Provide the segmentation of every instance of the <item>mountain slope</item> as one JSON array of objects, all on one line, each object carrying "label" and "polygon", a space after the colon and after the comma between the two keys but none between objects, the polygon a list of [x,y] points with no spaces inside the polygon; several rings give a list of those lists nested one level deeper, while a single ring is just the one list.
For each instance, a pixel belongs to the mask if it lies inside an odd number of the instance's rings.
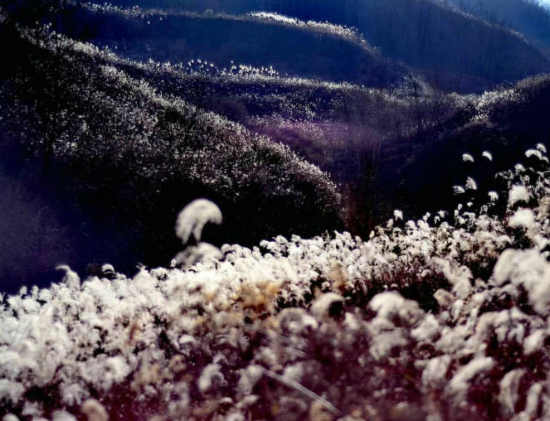
[{"label": "mountain slope", "polygon": [[[194,0],[145,2],[141,4],[203,11],[209,8],[238,14],[252,10],[265,10],[298,17],[305,20],[328,21],[357,28],[371,44],[379,48],[384,56],[402,61],[423,71],[432,83],[444,89],[467,92],[480,91],[503,82],[513,82],[525,77],[550,70],[550,62],[536,49],[516,34],[499,26],[490,24],[480,19],[453,10],[442,3],[426,0],[330,0],[319,2],[312,0],[297,2],[290,0],[279,1],[241,0],[198,2]],[[116,4],[125,3],[119,0]]]},{"label": "mountain slope", "polygon": [[[405,207],[411,216],[423,213],[422,204],[437,198],[442,206],[450,206],[458,200],[470,201],[460,197],[454,197],[448,185],[464,186],[467,175],[484,181],[475,196],[482,201],[489,190],[494,187],[494,181],[488,178],[487,174],[513,166],[519,161],[525,149],[539,143],[550,146],[550,123],[546,115],[550,105],[550,76],[544,75],[521,81],[511,88],[485,93],[469,106],[464,108],[461,118],[447,121],[442,124],[418,132],[412,136],[391,140],[383,144],[380,165],[383,170],[377,184],[391,199],[393,206]],[[458,159],[466,152],[472,155],[476,162],[462,162]],[[492,152],[494,159],[489,161],[481,155],[485,151]],[[536,167],[536,159],[528,162]],[[438,174],[436,179],[432,174]]]},{"label": "mountain slope", "polygon": [[[57,209],[74,208],[90,216],[104,230],[126,233],[113,244],[104,241],[105,248],[97,258],[110,260],[113,248],[121,253],[113,262],[128,270],[140,261],[146,264],[157,264],[168,261],[179,247],[166,233],[172,232],[172,224],[158,214],[174,216],[185,203],[201,195],[218,201],[232,229],[211,233],[211,242],[236,241],[248,243],[283,232],[309,234],[338,226],[338,196],[334,184],[317,168],[300,159],[288,149],[219,116],[196,108],[173,96],[159,95],[145,81],[136,80],[109,64],[101,52],[92,46],[73,42],[57,35],[25,33],[23,37],[6,29],[3,34],[19,51],[19,58],[3,70],[8,74],[1,84],[2,93],[1,114],[3,148],[23,148],[24,159],[19,169],[29,182],[39,181],[45,191],[53,191],[59,198],[48,202]],[[89,236],[95,237],[94,228],[83,228]],[[49,262],[49,268],[59,262]]]},{"label": "mountain slope", "polygon": [[[223,14],[169,13],[136,9],[118,9],[111,6],[90,5],[85,9],[78,10],[76,16],[68,10],[63,16],[67,16],[67,21],[57,20],[57,27],[65,30],[71,36],[115,49],[117,53],[142,61],[151,59],[162,62],[185,63],[194,59],[206,60],[220,68],[231,68],[234,63],[261,68],[273,68],[281,74],[360,84],[379,87],[398,86],[409,73],[405,66],[397,65],[379,55],[368,43],[352,30],[334,25],[278,19],[273,15],[253,15],[235,16]],[[81,23],[76,27],[72,24],[75,20]]]},{"label": "mountain slope", "polygon": [[379,218],[375,216],[373,210],[378,207],[377,193],[368,186],[379,169],[382,149],[397,138],[410,136],[419,130],[439,125],[461,113],[468,102],[465,98],[455,95],[445,95],[428,91],[414,96],[414,89],[391,91],[360,87],[348,84],[337,84],[298,78],[289,78],[253,72],[249,67],[244,71],[233,72],[210,67],[206,61],[190,72],[188,67],[150,61],[143,63],[110,56],[109,63],[136,79],[145,79],[162,94],[174,94],[203,109],[219,113],[257,133],[267,135],[272,139],[290,146],[293,151],[331,174],[346,196],[347,228],[365,236]]},{"label": "mountain slope", "polygon": [[467,0],[447,0],[465,12],[470,13],[487,21],[510,28],[519,32],[524,35],[535,45],[545,52],[546,56],[550,58],[550,10],[531,0],[485,0],[481,1]]}]

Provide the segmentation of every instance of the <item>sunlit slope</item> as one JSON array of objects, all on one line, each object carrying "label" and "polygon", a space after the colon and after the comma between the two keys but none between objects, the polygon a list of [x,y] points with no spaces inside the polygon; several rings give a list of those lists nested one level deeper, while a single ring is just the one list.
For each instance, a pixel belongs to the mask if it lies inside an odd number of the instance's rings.
[{"label": "sunlit slope", "polygon": [[221,68],[229,68],[236,63],[257,67],[273,68],[281,74],[335,81],[343,81],[377,87],[399,86],[410,72],[405,67],[384,58],[376,51],[357,33],[347,28],[319,23],[274,19],[269,16],[239,16],[175,12],[171,13],[97,6],[91,6],[79,12],[78,21],[83,23],[76,28],[71,28],[71,22],[76,18],[71,14],[65,23],[59,25],[72,35],[117,49],[118,53],[143,62],[151,58],[157,61],[184,62],[199,59],[206,60]]},{"label": "sunlit slope", "polygon": [[[388,136],[407,133],[414,129],[415,122],[411,121],[412,107],[406,98],[398,98],[383,90],[362,88],[354,85],[329,83],[299,78],[288,78],[243,72],[210,74],[200,71],[190,74],[183,68],[155,63],[144,63],[116,58],[112,56],[108,62],[137,79],[145,79],[161,93],[174,94],[197,106],[217,113],[242,124],[253,131],[269,135],[273,139],[287,144],[331,173],[338,170],[329,162],[337,160],[337,156],[330,157],[339,149],[343,151],[350,149],[353,142],[356,148],[362,144],[366,148]],[[365,130],[370,131],[370,138],[364,137]],[[437,117],[444,118],[445,112]],[[349,168],[348,173],[354,172]],[[208,62],[205,67],[209,69]]]},{"label": "sunlit slope", "polygon": [[[297,1],[287,0],[282,1],[234,0],[222,2],[183,0],[177,1],[153,2],[160,7],[183,8],[198,11],[210,9],[235,13],[242,13],[252,10],[266,10],[306,19],[331,22],[356,27],[372,45],[378,47],[384,56],[402,61],[423,71],[433,83],[445,89],[465,91],[478,91],[499,83],[515,81],[550,69],[549,61],[535,48],[515,33],[445,6],[442,2],[423,0],[412,1],[408,0],[329,0],[321,2],[314,0]],[[143,2],[150,7],[154,5],[150,2]],[[125,3],[119,0],[117,4]]]}]

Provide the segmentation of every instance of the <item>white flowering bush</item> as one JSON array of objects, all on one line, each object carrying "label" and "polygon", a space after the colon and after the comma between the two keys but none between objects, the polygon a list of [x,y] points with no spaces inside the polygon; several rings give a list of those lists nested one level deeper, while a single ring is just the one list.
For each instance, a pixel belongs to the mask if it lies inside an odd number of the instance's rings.
[{"label": "white flowering bush", "polygon": [[[132,279],[118,273],[110,279],[95,276],[83,280],[67,266],[63,281],[44,289],[23,287],[17,295],[3,297],[0,320],[0,414],[16,419],[36,418],[59,419],[241,419],[367,419],[394,420],[431,419],[542,420],[549,416],[547,379],[550,305],[550,266],[548,262],[550,234],[550,182],[544,144],[535,147],[524,164],[497,176],[504,181],[494,197],[473,210],[459,205],[452,213],[439,212],[408,222],[401,211],[364,241],[347,233],[309,239],[277,237],[251,248],[234,245],[222,245],[218,257],[201,260],[184,268],[144,268]],[[197,223],[193,209],[207,206],[207,219],[218,221],[218,209],[201,200],[182,213],[177,232],[192,232]]]}]

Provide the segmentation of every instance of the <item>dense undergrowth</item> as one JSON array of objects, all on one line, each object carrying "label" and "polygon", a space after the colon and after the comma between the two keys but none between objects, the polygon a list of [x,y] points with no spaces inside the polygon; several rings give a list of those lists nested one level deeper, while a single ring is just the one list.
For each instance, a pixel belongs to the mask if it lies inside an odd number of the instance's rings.
[{"label": "dense undergrowth", "polygon": [[[407,420],[414,419],[459,420],[467,416],[482,420],[533,420],[548,417],[548,350],[550,215],[550,177],[545,145],[540,144],[525,153],[525,161],[489,180],[494,189],[482,200],[476,197],[477,181],[470,178],[454,188],[463,200],[453,211],[430,214],[419,220],[405,220],[400,210],[366,240],[339,232],[332,238],[278,237],[251,249],[236,245],[223,245],[219,251],[203,242],[188,249],[195,263],[174,268],[143,269],[133,278],[111,272],[83,280],[66,266],[64,280],[46,289],[24,287],[17,295],[3,297],[0,340],[0,412],[22,418],[45,417],[56,420],[89,419],[216,419]],[[180,215],[177,234],[186,241],[192,231],[199,242],[206,218],[220,222],[219,210],[203,202]],[[464,154],[467,163],[480,157]]]}]

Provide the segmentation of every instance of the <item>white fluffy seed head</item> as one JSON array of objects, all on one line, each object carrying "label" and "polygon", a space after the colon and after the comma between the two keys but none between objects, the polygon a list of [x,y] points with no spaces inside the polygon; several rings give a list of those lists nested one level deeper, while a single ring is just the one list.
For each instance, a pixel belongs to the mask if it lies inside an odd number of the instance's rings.
[{"label": "white fluffy seed head", "polygon": [[465,193],[465,189],[461,186],[456,185],[452,187],[455,194],[463,194]]},{"label": "white fluffy seed head", "polygon": [[395,220],[403,220],[403,212],[401,210],[397,209],[395,209],[393,213]]},{"label": "white fluffy seed head", "polygon": [[540,160],[544,159],[543,158],[542,153],[537,149],[530,149],[525,152],[525,156],[528,158],[534,157]]},{"label": "white fluffy seed head", "polygon": [[514,206],[517,202],[523,201],[524,202],[528,202],[530,198],[530,196],[529,192],[525,186],[521,185],[513,185],[509,192],[509,204],[510,206]]},{"label": "white fluffy seed head", "polygon": [[108,421],[108,416],[107,412],[103,406],[100,402],[94,399],[89,399],[82,405],[81,409],[82,413],[84,413],[89,421]]},{"label": "white fluffy seed head", "polygon": [[63,278],[63,282],[70,288],[74,289],[80,287],[80,279],[77,273],[72,270],[68,265],[58,265],[57,267],[56,265],[56,270],[65,272],[65,274]]},{"label": "white fluffy seed head", "polygon": [[333,293],[325,293],[316,299],[312,305],[311,310],[312,314],[318,319],[321,319],[337,315],[343,311],[344,301],[343,297],[337,294]]},{"label": "white fluffy seed head", "polygon": [[521,164],[519,163],[515,165],[514,168],[517,173],[522,173],[526,171],[525,167]]},{"label": "white fluffy seed head", "polygon": [[491,153],[489,151],[485,151],[482,153],[482,157],[483,157],[490,161],[493,161],[493,157]]},{"label": "white fluffy seed head", "polygon": [[535,226],[535,215],[532,210],[528,209],[520,209],[509,219],[509,226],[513,228],[521,228],[530,229]]},{"label": "white fluffy seed head", "polygon": [[77,421],[76,417],[75,417],[71,414],[69,412],[63,411],[55,411],[52,415],[52,421]]},{"label": "white fluffy seed head", "polygon": [[197,263],[209,260],[216,260],[222,257],[221,251],[213,245],[205,242],[201,242],[196,246],[192,246],[188,247],[183,251],[177,254],[171,262],[170,267],[188,267],[196,265]]},{"label": "white fluffy seed head", "polygon": [[477,190],[477,184],[475,180],[471,177],[468,177],[466,181],[465,186],[467,190]]},{"label": "white fluffy seed head", "polygon": [[198,199],[193,201],[182,210],[178,216],[176,224],[176,234],[182,241],[185,245],[193,234],[197,242],[200,242],[204,226],[208,223],[214,223],[218,225],[222,223],[222,215],[221,211],[217,205],[211,201],[206,199]]},{"label": "white fluffy seed head", "polygon": [[203,394],[218,387],[223,386],[226,382],[222,373],[220,365],[212,363],[205,367],[202,371],[197,383],[199,389]]}]

